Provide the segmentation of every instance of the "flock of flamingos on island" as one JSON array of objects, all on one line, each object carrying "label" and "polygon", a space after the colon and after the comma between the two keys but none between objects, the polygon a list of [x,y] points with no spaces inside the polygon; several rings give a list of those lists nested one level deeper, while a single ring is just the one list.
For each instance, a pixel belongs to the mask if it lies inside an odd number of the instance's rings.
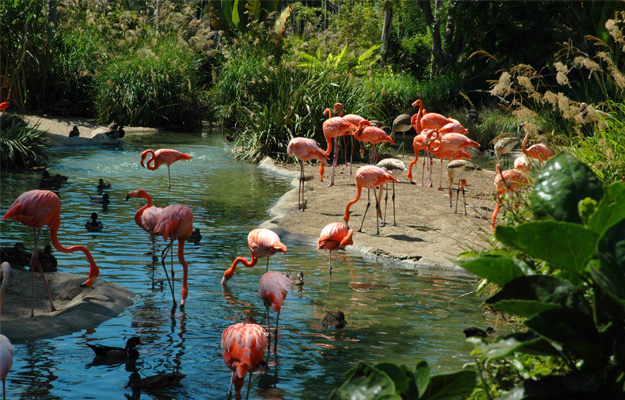
[{"label": "flock of flamingos on island", "polygon": [[[392,131],[405,131],[413,126],[417,134],[413,141],[415,156],[409,167],[407,176],[413,184],[412,168],[418,160],[419,151],[424,151],[430,158],[430,188],[432,184],[432,155],[450,160],[448,167],[450,208],[452,200],[452,184],[457,183],[456,209],[460,191],[464,192],[468,177],[480,168],[467,160],[471,157],[464,149],[480,145],[466,136],[467,130],[457,121],[439,114],[426,112],[418,99],[412,104],[419,110],[400,127],[399,116]],[[354,114],[343,115],[342,105],[338,102],[334,107],[335,117],[329,108],[323,112],[330,117],[323,122],[323,132],[327,142],[327,149],[323,150],[312,138],[294,137],[287,146],[288,155],[299,159],[301,167],[298,202],[298,210],[305,210],[304,187],[304,161],[319,159],[321,180],[332,149],[332,142],[341,136],[352,135],[359,141],[371,143],[370,164],[377,163],[376,143],[387,142],[394,143],[392,138],[374,123]],[[54,192],[46,190],[31,190],[20,195],[1,219],[13,219],[34,229],[34,248],[31,259],[30,269],[33,276],[35,267],[39,268],[50,299],[51,309],[55,310],[52,299],[38,256],[38,240],[43,226],[49,226],[52,245],[63,254],[82,250],[90,264],[88,279],[81,286],[91,287],[99,274],[99,269],[88,249],[81,245],[65,247],[59,243],[57,234],[61,220],[61,200]],[[174,242],[178,242],[178,258],[183,268],[180,308],[183,311],[188,294],[187,283],[188,266],[184,256],[184,244],[193,234],[193,214],[191,209],[184,205],[175,204],[162,208],[154,206],[150,196],[143,188],[129,192],[125,200],[135,197],[146,199],[147,203],[136,212],[135,222],[150,235],[153,247],[157,236],[169,242],[162,254],[162,263],[174,299],[170,313],[174,314],[177,306],[173,283],[165,266],[165,259]],[[222,354],[227,367],[233,371],[228,396],[235,384],[235,396],[239,397],[246,373],[255,371],[263,362],[267,348],[271,348],[270,320],[268,316],[268,330],[255,323],[236,323],[222,332]],[[239,262],[248,267],[254,267],[260,258],[267,258],[267,271],[260,280],[260,294],[269,316],[269,306],[277,313],[276,328],[276,347],[280,310],[288,292],[295,283],[282,273],[268,270],[268,258],[278,252],[286,252],[286,247],[275,233],[267,229],[253,229],[247,237],[252,258],[237,257],[223,275],[222,285],[232,278]],[[384,159],[376,165],[362,166],[355,171],[356,197],[346,204],[344,222],[334,222],[324,227],[318,240],[318,249],[333,251],[340,250],[351,244],[353,230],[348,227],[351,206],[360,199],[362,188],[374,189],[379,233],[380,203],[383,184],[399,181],[392,175],[393,170],[405,170],[402,161],[394,159]],[[502,171],[497,163],[494,182],[497,203],[492,216],[491,224],[493,231],[502,200],[502,195],[515,192],[530,182],[526,175],[531,166],[529,157],[541,163],[554,155],[554,151],[542,143],[526,148],[529,132],[522,143],[523,156],[514,160],[514,168]],[[171,149],[148,150],[140,155],[140,164],[153,171],[163,165],[167,166],[170,179],[170,165],[176,161],[192,159],[190,155]],[[12,345],[7,337],[0,335],[0,375],[3,385],[12,363]],[[503,137],[493,146],[498,160],[511,151],[519,141],[514,137]],[[136,343],[131,340],[125,349],[95,346],[93,350],[105,357],[109,353],[120,352],[131,358]],[[0,270],[2,277],[2,298],[11,266],[5,262]],[[338,153],[335,142],[333,164],[329,187],[333,185]],[[380,196],[375,192],[379,186]]]}]

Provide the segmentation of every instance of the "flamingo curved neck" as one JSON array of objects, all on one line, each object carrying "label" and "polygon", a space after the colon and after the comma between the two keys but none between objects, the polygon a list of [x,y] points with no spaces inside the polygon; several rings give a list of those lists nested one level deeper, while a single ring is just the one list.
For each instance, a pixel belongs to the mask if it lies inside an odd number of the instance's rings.
[{"label": "flamingo curved neck", "polygon": [[349,221],[350,217],[350,207],[354,204],[360,199],[362,190],[362,186],[361,185],[357,185],[357,194],[355,198],[347,203],[345,212],[344,217],[344,219],[346,223]]},{"label": "flamingo curved neck", "polygon": [[258,258],[252,256],[252,259],[249,261],[243,257],[237,257],[233,262],[233,263],[229,269],[225,271],[222,280],[221,285],[225,284],[229,279],[231,279],[234,274],[237,264],[242,263],[246,267],[253,267],[258,263]]},{"label": "flamingo curved neck", "polygon": [[151,149],[144,151],[145,156],[143,157],[147,158],[146,164],[146,168],[150,170],[155,170],[158,168],[155,164],[156,158],[155,151]]},{"label": "flamingo curved neck", "polygon": [[334,108],[334,114],[338,116],[342,116],[344,111],[343,106],[341,103],[335,103]]},{"label": "flamingo curved neck", "polygon": [[65,253],[72,253],[78,251],[82,251],[85,255],[89,261],[90,267],[88,278],[82,285],[87,287],[91,287],[94,283],[99,274],[99,268],[95,262],[89,250],[84,246],[80,245],[76,245],[68,247],[65,247],[61,245],[58,239],[57,230],[50,226],[50,236],[52,243],[56,250]]}]

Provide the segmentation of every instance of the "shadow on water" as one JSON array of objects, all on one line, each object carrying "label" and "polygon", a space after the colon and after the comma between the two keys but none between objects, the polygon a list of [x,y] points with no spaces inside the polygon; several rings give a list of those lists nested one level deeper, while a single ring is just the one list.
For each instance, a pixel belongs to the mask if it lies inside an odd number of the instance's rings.
[{"label": "shadow on water", "polygon": [[[135,303],[118,316],[97,326],[68,335],[15,345],[14,363],[7,382],[7,398],[67,399],[172,398],[180,399],[225,398],[231,375],[221,358],[221,332],[231,324],[242,321],[266,325],[265,312],[257,287],[265,268],[239,268],[226,287],[220,285],[221,276],[237,255],[248,257],[247,233],[269,217],[267,210],[289,187],[289,181],[264,172],[252,164],[233,160],[221,135],[159,134],[143,137],[129,135],[121,148],[54,148],[49,171],[70,177],[58,190],[62,203],[61,239],[88,246],[101,269],[101,277],[136,292]],[[456,370],[470,360],[471,345],[466,343],[462,330],[469,325],[484,326],[487,322],[473,293],[473,278],[393,269],[344,251],[334,255],[331,285],[326,253],[309,246],[286,242],[289,252],[271,257],[270,269],[285,272],[304,272],[305,284],[289,294],[281,312],[278,350],[270,355],[268,371],[252,379],[251,398],[324,398],[343,381],[343,373],[359,361],[374,363],[386,359],[411,366],[420,358],[426,359],[435,373]],[[171,296],[161,266],[152,267],[150,238],[134,221],[134,213],[145,204],[143,200],[124,201],[128,192],[142,187],[151,194],[157,206],[167,206],[167,168],[150,171],[139,166],[139,154],[146,148],[172,148],[192,154],[193,160],[172,164],[171,202],[192,207],[195,227],[200,229],[203,239],[184,248],[189,267],[189,295],[185,312],[170,316]],[[135,367],[142,377],[175,371],[187,375],[180,386],[154,394],[133,392],[124,388],[130,374],[125,365],[95,365],[86,341],[118,346],[131,336],[141,336],[140,357]],[[0,208],[4,212],[19,194],[38,187],[39,174],[2,174]],[[22,240],[27,247],[33,246],[30,229],[11,221],[2,222],[2,246]],[[81,254],[55,254],[61,271],[86,275],[88,266]],[[340,330],[324,328],[320,322],[327,310],[342,310],[348,325]],[[89,202],[89,195],[97,195],[98,178],[112,182],[108,207]],[[105,226],[101,233],[86,232],[84,223],[95,210]],[[179,297],[181,269],[175,256],[176,293]],[[160,237],[155,248],[157,256],[166,243]],[[49,240],[46,228],[43,236],[44,246]]]}]

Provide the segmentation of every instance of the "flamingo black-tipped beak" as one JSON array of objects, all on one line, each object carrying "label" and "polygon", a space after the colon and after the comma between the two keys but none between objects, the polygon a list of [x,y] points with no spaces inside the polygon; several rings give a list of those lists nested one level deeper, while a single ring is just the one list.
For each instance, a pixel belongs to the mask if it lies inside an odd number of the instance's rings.
[{"label": "flamingo black-tipped beak", "polygon": [[127,202],[130,198],[130,197],[128,193],[125,199]]}]

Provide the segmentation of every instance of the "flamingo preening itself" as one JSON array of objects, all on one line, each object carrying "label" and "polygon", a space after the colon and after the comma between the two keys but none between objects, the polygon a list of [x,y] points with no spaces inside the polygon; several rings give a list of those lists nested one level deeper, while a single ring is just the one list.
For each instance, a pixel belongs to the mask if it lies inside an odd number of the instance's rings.
[{"label": "flamingo preening itself", "polygon": [[266,271],[268,271],[268,262],[269,257],[276,253],[281,251],[286,254],[287,248],[280,240],[279,236],[269,229],[263,228],[258,228],[249,232],[247,240],[252,257],[253,258],[249,261],[242,257],[237,257],[233,262],[230,268],[225,271],[220,284],[225,285],[229,279],[231,279],[238,264],[241,263],[247,267],[251,267],[255,266],[260,258],[267,258],[267,264]]},{"label": "flamingo preening itself", "polygon": [[152,171],[158,169],[161,165],[166,164],[168,169],[168,191],[171,187],[171,180],[170,167],[172,163],[182,160],[191,160],[192,156],[173,149],[160,149],[155,151],[151,149],[147,149],[141,153],[140,160],[140,165],[143,166]]},{"label": "flamingo preening itself", "polygon": [[259,293],[267,310],[267,322],[268,326],[267,331],[269,334],[269,352],[271,345],[271,335],[269,307],[271,307],[277,314],[276,329],[274,353],[276,351],[277,347],[280,311],[288,292],[294,289],[294,283],[286,276],[279,272],[273,271],[267,271],[261,278],[259,286]]},{"label": "flamingo preening itself", "polygon": [[[298,209],[304,211],[306,206],[305,197],[304,184],[305,180],[304,171],[304,161],[312,160],[316,159],[323,163],[328,161],[328,156],[313,139],[300,137],[296,137],[291,139],[287,147],[287,155],[291,157],[297,157],[300,163],[300,178],[298,190]],[[321,178],[323,178],[323,172],[320,170]]]},{"label": "flamingo preening itself", "polygon": [[[344,220],[347,225],[350,218],[350,207],[360,199],[362,188],[366,187],[369,189],[373,188],[376,202],[376,212],[377,210],[376,224],[377,230],[376,235],[379,235],[379,221],[382,217],[380,206],[380,200],[375,190],[376,187],[380,186],[380,199],[382,194],[383,185],[389,181],[399,182],[396,178],[381,168],[376,166],[367,165],[359,168],[355,174],[355,181],[357,189],[357,194],[355,198],[347,203],[344,215]],[[358,231],[361,232],[368,209],[370,205],[370,192],[368,192],[368,201],[361,225]]]},{"label": "flamingo preening itself", "polygon": [[331,260],[332,251],[341,250],[345,250],[345,247],[353,244],[352,235],[353,237],[353,229],[351,229],[346,225],[340,222],[336,222],[328,224],[324,227],[317,242],[318,244],[317,249],[329,250],[329,264],[330,276],[332,272],[332,258]]},{"label": "flamingo preening itself", "polygon": [[66,248],[59,243],[58,236],[58,230],[60,227],[60,216],[61,200],[55,193],[47,190],[31,190],[19,196],[4,215],[2,220],[13,219],[34,229],[34,246],[30,264],[33,299],[33,303],[31,311],[31,317],[34,316],[34,270],[36,265],[39,269],[49,295],[51,310],[55,312],[55,309],[45,276],[38,258],[38,252],[37,250],[39,238],[42,228],[47,225],[50,230],[50,236],[52,243],[56,250],[65,253],[71,253],[77,251],[82,251],[88,259],[90,266],[88,279],[81,286],[91,287],[94,283],[99,274],[99,269],[89,251],[85,246],[80,245],[76,245]]},{"label": "flamingo preening itself", "polygon": [[249,372],[248,388],[246,399],[249,398],[249,393],[252,374],[264,360],[265,350],[267,347],[267,341],[266,332],[261,325],[250,323],[238,323],[229,327],[223,331],[221,342],[223,359],[228,368],[233,371],[227,398],[229,399],[231,395],[233,382],[235,387],[235,397],[239,398],[246,374]]},{"label": "flamingo preening itself", "polygon": [[171,280],[168,274],[165,265],[165,257],[176,239],[178,242],[178,257],[179,261],[183,267],[183,277],[181,291],[181,310],[184,310],[184,308],[188,294],[188,288],[187,284],[188,276],[188,265],[184,257],[184,246],[185,242],[191,235],[193,231],[193,215],[191,209],[185,205],[174,204],[166,207],[159,213],[154,230],[154,234],[161,235],[165,241],[169,240],[170,242],[163,251],[161,263],[164,269],[172,293],[173,303],[171,314],[175,313],[177,304],[175,299],[173,282],[174,278],[173,264],[171,271]]},{"label": "flamingo preening itself", "polygon": [[462,189],[464,206],[464,214],[467,215],[466,207],[465,190],[464,188],[467,183],[466,179],[476,171],[481,171],[480,167],[464,159],[450,161],[447,167],[449,182],[449,206],[452,207],[452,186],[454,182],[458,182],[458,188],[456,200],[456,206],[455,213],[457,213],[458,201],[460,191]]}]

